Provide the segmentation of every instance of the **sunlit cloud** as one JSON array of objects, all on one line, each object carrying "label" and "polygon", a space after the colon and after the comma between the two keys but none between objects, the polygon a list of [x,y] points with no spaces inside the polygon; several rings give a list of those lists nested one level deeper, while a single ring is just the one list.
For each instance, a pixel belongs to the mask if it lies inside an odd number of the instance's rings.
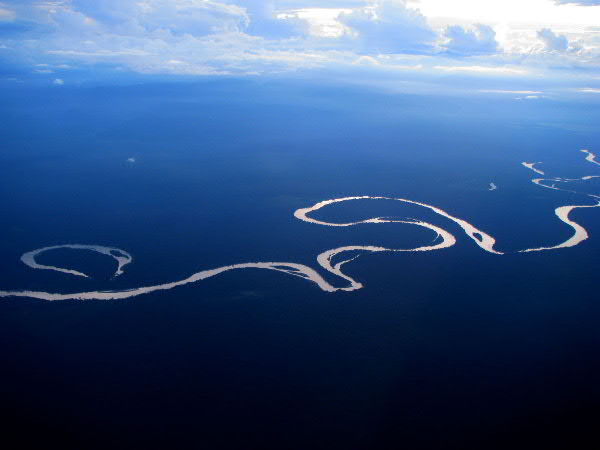
[{"label": "sunlit cloud", "polygon": [[548,28],[559,34],[566,34],[568,39],[573,40],[581,39],[590,40],[590,28],[597,27],[600,22],[600,7],[589,7],[581,6],[584,2],[566,2],[559,4],[551,0],[504,0],[500,1],[490,0],[412,0],[409,5],[419,9],[434,29],[442,30],[446,27],[456,25],[469,26],[479,23],[493,27],[499,45],[506,51],[528,51],[536,46],[536,32],[544,28]]},{"label": "sunlit cloud", "polygon": [[496,40],[496,33],[490,26],[476,23],[473,27],[467,28],[457,25],[447,27],[443,32],[443,40],[441,45],[448,53],[458,55],[495,54],[498,50],[498,43]]},{"label": "sunlit cloud", "polygon": [[299,19],[306,22],[306,29],[309,34],[314,36],[328,38],[338,38],[352,31],[338,20],[340,15],[344,13],[351,13],[353,9],[335,8],[304,8],[306,9],[292,10],[277,14],[277,18],[281,20]]},{"label": "sunlit cloud", "polygon": [[[379,72],[387,76],[409,77],[409,72],[428,74],[452,73],[472,77],[525,77],[533,72],[539,77],[565,77],[567,73],[578,73],[586,84],[600,72],[600,8],[588,2],[567,3],[548,0],[532,0],[525,2],[514,0],[332,0],[205,0],[143,0],[67,0],[50,2],[10,1],[0,2],[0,64],[42,76],[68,69],[74,71],[95,68],[117,71],[124,76],[128,73],[198,76],[243,75],[265,75],[317,70],[327,73],[356,70],[369,71],[369,77]],[[521,85],[510,90],[529,90]]]},{"label": "sunlit cloud", "polygon": [[456,21],[472,23],[501,24],[511,24],[515,26],[538,28],[545,26],[552,28],[570,26],[594,26],[600,23],[600,8],[584,8],[570,2],[566,4],[558,4],[551,0],[504,0],[500,1],[490,0],[414,0],[409,3],[417,8],[430,20],[438,24],[446,25],[450,22]]},{"label": "sunlit cloud", "polygon": [[557,35],[551,30],[547,28],[543,28],[537,32],[537,36],[544,42],[546,48],[551,51],[557,51],[562,52],[567,50],[569,45],[567,38],[563,35]]},{"label": "sunlit cloud", "polygon": [[521,75],[529,72],[525,69],[510,67],[479,66],[435,66],[434,69],[443,71],[448,72],[470,72],[488,74],[500,74],[517,75]]}]

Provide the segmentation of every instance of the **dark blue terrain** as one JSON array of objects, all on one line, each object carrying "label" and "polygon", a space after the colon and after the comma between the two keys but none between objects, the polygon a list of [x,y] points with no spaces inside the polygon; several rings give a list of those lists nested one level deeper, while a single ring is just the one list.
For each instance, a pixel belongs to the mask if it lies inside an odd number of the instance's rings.
[{"label": "dark blue terrain", "polygon": [[[591,238],[575,248],[540,253],[495,255],[482,251],[453,223],[422,209],[384,201],[358,201],[323,209],[318,215],[332,221],[358,220],[376,216],[415,217],[440,225],[458,237],[457,246],[434,252],[366,255],[346,265],[344,271],[365,285],[360,291],[327,293],[308,281],[277,272],[254,270],[230,272],[196,284],[121,301],[59,302],[9,298],[0,299],[0,390],[6,430],[20,439],[90,448],[97,446],[228,449],[273,448],[415,449],[576,448],[596,434],[599,400],[600,301],[597,288],[600,241],[600,209],[575,210],[571,217],[587,229]],[[554,207],[594,203],[587,197],[544,189],[531,183],[534,174],[519,163],[540,161],[549,175],[569,178],[600,174],[600,168],[584,160],[582,147],[600,153],[597,104],[543,99],[532,101],[483,97],[435,97],[392,94],[354,87],[275,81],[210,80],[200,83],[15,88],[0,92],[0,230],[0,290],[36,290],[58,292],[126,289],[182,279],[196,271],[237,263],[263,261],[297,262],[319,269],[315,257],[324,250],[347,245],[375,245],[410,248],[428,244],[433,237],[427,230],[400,224],[367,225],[340,229],[300,222],[292,212],[325,199],[356,195],[398,196],[436,205],[495,236],[498,249],[508,251],[563,242],[573,231],[554,216]],[[18,260],[22,253],[40,247],[70,243],[95,244],[123,248],[135,257],[122,276],[111,280],[115,261],[87,251],[58,250],[41,255],[38,261],[92,273],[93,280],[28,268]],[[571,187],[599,194],[600,182],[592,180]]]}]

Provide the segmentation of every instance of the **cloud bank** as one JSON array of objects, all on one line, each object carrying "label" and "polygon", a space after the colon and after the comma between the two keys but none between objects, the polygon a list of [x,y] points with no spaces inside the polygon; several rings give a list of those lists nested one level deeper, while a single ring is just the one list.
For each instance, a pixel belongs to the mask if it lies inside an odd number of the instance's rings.
[{"label": "cloud bank", "polygon": [[[554,69],[600,73],[600,30],[584,26],[559,33],[548,26],[508,32],[498,24],[477,22],[467,24],[458,16],[457,23],[439,27],[419,10],[420,2],[404,0],[199,0],[0,0],[0,69],[10,75],[13,68],[51,80],[60,79],[69,82],[69,73],[92,67],[110,71],[197,76],[281,74],[303,70],[354,70],[358,67],[380,73],[419,71],[430,73],[460,72],[485,76],[493,74],[526,74]],[[558,9],[572,6],[561,6],[549,0],[538,0]],[[575,2],[592,6],[599,2]],[[515,21],[520,12],[515,10]]]}]

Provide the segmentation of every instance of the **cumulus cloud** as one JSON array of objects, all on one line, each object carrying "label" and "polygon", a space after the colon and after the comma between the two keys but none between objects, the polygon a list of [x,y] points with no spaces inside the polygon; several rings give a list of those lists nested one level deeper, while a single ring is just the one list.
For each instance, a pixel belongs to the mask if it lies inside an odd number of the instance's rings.
[{"label": "cumulus cloud", "polygon": [[64,80],[60,79],[61,78],[56,78],[55,80],[54,78],[53,84],[56,85],[65,85]]},{"label": "cumulus cloud", "polygon": [[[354,6],[350,13],[341,15],[340,23],[344,22],[348,33],[327,42],[310,35],[308,23],[299,17],[280,18],[273,0],[130,0],[67,0],[52,2],[34,2],[23,0],[17,11],[17,19],[35,24],[35,29],[29,32],[27,41],[14,34],[6,42],[31,59],[46,55],[52,57],[51,62],[67,62],[73,65],[107,63],[143,72],[194,74],[257,73],[313,67],[340,59],[356,59],[356,53],[363,54],[428,52],[432,50],[436,36],[419,12],[408,7],[404,0],[356,1],[344,2],[344,6]],[[330,0],[321,4],[335,6],[343,3]],[[301,2],[284,2],[289,6]],[[342,52],[351,52],[355,54],[348,56]]]},{"label": "cumulus cloud", "polygon": [[498,44],[495,31],[489,26],[481,24],[476,24],[470,29],[466,29],[461,26],[456,25],[447,27],[443,33],[444,41],[440,44],[449,54],[462,55],[478,55],[493,54],[498,51]]},{"label": "cumulus cloud", "polygon": [[269,74],[316,68],[339,70],[370,70],[390,73],[427,72],[440,74],[451,72],[487,76],[523,75],[529,73],[532,66],[573,66],[600,63],[593,33],[579,35],[569,31],[568,39],[548,29],[540,30],[536,37],[535,28],[523,31],[523,44],[516,50],[507,46],[505,30],[498,26],[502,47],[497,42],[496,30],[484,23],[468,26],[450,26],[437,33],[418,9],[419,3],[409,0],[4,0],[0,1],[0,65],[20,64],[19,73],[36,73],[37,80],[45,75],[49,83],[66,70],[80,70],[92,66],[127,72],[191,75]]},{"label": "cumulus cloud", "polygon": [[348,13],[342,13],[338,20],[351,30],[350,35],[355,41],[359,50],[380,53],[424,52],[431,49],[436,38],[436,34],[431,30],[422,14],[416,10],[409,8],[404,0],[380,0],[362,8],[357,8]]},{"label": "cumulus cloud", "polygon": [[251,35],[262,36],[269,39],[278,38],[286,38],[297,35],[302,33],[305,25],[301,19],[288,17],[287,19],[279,18],[275,0],[232,0],[237,4],[244,7],[249,21],[244,31]]},{"label": "cumulus cloud", "polygon": [[569,44],[568,39],[563,35],[557,35],[551,30],[547,28],[543,28],[537,32],[537,36],[544,43],[545,47],[548,51],[552,51],[563,52],[567,51]]}]

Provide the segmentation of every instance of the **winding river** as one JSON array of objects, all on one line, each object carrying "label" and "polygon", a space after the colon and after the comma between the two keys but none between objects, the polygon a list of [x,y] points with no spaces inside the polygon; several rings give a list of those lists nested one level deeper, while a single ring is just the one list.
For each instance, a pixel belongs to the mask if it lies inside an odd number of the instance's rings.
[{"label": "winding river", "polygon": [[[492,236],[463,219],[455,216],[435,206],[409,199],[377,196],[352,196],[321,201],[311,206],[296,210],[293,215],[301,221],[312,224],[331,227],[349,227],[364,224],[399,223],[414,225],[431,230],[436,237],[430,245],[404,249],[399,249],[375,246],[348,246],[327,250],[317,256],[318,267],[338,277],[340,285],[333,285],[314,269],[306,265],[289,262],[252,262],[236,264],[200,271],[178,281],[123,290],[107,291],[93,291],[73,293],[55,293],[40,291],[0,291],[0,297],[25,297],[51,301],[66,300],[108,300],[125,299],[154,292],[167,290],[204,280],[228,271],[242,269],[265,269],[280,272],[307,280],[327,292],[360,290],[364,285],[342,272],[342,268],[345,264],[357,258],[359,255],[334,263],[337,256],[345,253],[410,252],[421,252],[439,250],[456,245],[456,238],[451,233],[440,227],[418,219],[395,219],[383,217],[376,217],[355,222],[339,223],[331,223],[314,218],[312,214],[321,209],[345,202],[369,200],[390,200],[423,207],[457,224],[469,238],[484,251],[498,255],[505,254],[495,248],[496,241]],[[576,181],[586,181],[600,176],[593,175],[575,179],[555,178],[536,178],[531,181],[538,186],[549,189],[581,194],[593,200],[593,204],[559,206],[555,211],[555,216],[573,230],[573,235],[563,242],[547,247],[535,247],[519,250],[519,253],[545,251],[573,247],[588,239],[589,235],[585,228],[570,218],[571,212],[576,209],[600,207],[600,195],[586,194],[560,187],[564,183]],[[93,251],[114,258],[118,266],[114,276],[123,275],[125,266],[134,260],[130,254],[121,249],[96,245],[67,244],[46,247],[24,253],[21,262],[34,269],[51,270],[74,276],[90,278],[87,274],[77,271],[38,263],[36,257],[45,252],[58,249],[69,249]],[[538,175],[546,176],[543,171],[535,167],[537,163],[522,162],[522,165]],[[580,150],[586,154],[586,161],[600,166],[593,153],[588,150]]]}]

